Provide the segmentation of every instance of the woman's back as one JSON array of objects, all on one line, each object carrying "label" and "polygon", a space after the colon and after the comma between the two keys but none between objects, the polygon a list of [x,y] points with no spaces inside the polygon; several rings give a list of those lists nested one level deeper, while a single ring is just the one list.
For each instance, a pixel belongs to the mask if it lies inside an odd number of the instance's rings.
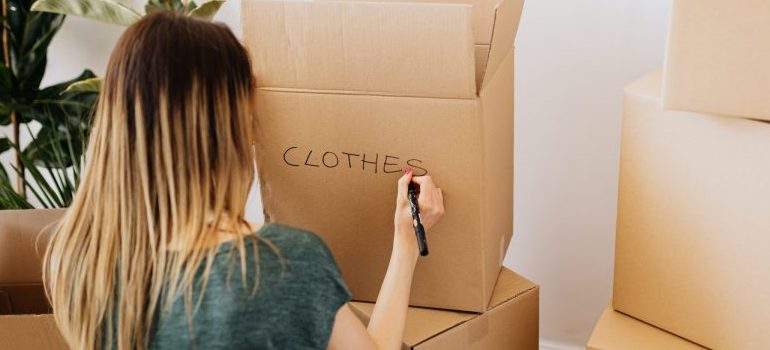
[{"label": "woman's back", "polygon": [[[233,242],[225,242],[219,248],[209,273],[208,283],[190,329],[183,296],[176,299],[171,310],[157,310],[152,333],[150,347],[154,349],[178,349],[195,347],[199,349],[325,349],[331,332],[336,312],[351,298],[329,251],[320,238],[309,232],[278,224],[267,224],[257,231],[256,237],[245,239],[247,278],[244,285],[241,273],[238,253]],[[196,284],[192,295],[194,304],[200,296],[200,283],[196,275]]]}]

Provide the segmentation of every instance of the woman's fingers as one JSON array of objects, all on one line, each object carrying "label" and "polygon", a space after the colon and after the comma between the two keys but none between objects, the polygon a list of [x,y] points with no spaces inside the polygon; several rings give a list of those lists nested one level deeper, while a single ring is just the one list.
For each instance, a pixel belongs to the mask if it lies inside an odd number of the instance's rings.
[{"label": "woman's fingers", "polygon": [[409,183],[413,180],[412,172],[411,168],[405,168],[403,171],[404,173],[400,179],[399,177],[398,184],[398,191],[397,193],[399,201],[406,201],[407,199],[408,187]]},{"label": "woman's fingers", "polygon": [[425,175],[421,176],[417,176],[413,177],[411,181],[419,185],[421,193],[423,190],[428,191],[432,191],[432,189],[436,187],[435,186],[432,178],[428,175]]}]

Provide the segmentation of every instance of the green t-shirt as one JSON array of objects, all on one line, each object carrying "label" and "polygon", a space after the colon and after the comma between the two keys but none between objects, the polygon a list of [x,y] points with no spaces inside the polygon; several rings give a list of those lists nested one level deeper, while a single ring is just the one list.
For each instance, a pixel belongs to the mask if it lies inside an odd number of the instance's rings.
[{"label": "green t-shirt", "polygon": [[[322,240],[313,233],[278,224],[265,224],[255,234],[272,243],[279,252],[280,257],[266,244],[253,239],[246,239],[247,271],[247,287],[243,288],[239,255],[232,242],[227,242],[220,245],[209,276],[208,285],[201,304],[193,319],[193,328],[191,334],[182,296],[177,300],[170,312],[157,312],[150,339],[150,349],[326,349],[337,312],[351,297],[330,252]],[[256,293],[252,295],[255,278],[256,279],[254,245],[258,246],[259,266],[259,284]],[[193,304],[198,296],[198,290],[193,291]]]}]

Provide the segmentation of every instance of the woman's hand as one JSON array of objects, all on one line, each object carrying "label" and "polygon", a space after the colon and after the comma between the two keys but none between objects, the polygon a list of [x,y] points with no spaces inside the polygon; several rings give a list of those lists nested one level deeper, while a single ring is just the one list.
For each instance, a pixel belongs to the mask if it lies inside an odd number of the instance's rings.
[{"label": "woman's hand", "polygon": [[329,349],[379,349],[384,350],[401,349],[402,345],[411,286],[414,271],[419,254],[408,197],[408,184],[413,183],[419,187],[418,203],[421,221],[426,230],[430,229],[444,213],[443,196],[441,190],[435,186],[432,179],[428,176],[412,177],[412,168],[406,167],[403,175],[398,181],[398,190],[394,222],[395,226],[394,244],[392,253],[384,279],[367,328],[368,338],[362,335],[362,327],[353,314],[346,306],[338,311],[329,345]]},{"label": "woman's hand", "polygon": [[412,176],[412,171],[411,167],[404,168],[404,174],[398,181],[398,190],[394,222],[395,228],[394,249],[404,250],[409,256],[418,254],[417,241],[415,236],[413,222],[410,205],[408,198],[408,186],[410,182],[416,184],[416,190],[419,192],[417,201],[419,207],[421,223],[427,232],[439,219],[444,213],[443,195],[441,189],[435,186],[430,176]]}]

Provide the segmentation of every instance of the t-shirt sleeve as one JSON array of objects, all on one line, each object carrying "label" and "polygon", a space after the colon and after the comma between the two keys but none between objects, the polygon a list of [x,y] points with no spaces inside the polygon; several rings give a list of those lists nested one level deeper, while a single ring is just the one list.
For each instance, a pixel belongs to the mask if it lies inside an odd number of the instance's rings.
[{"label": "t-shirt sleeve", "polygon": [[343,279],[340,271],[329,249],[321,239],[316,237],[318,241],[319,257],[318,266],[322,268],[323,272],[323,280],[322,284],[324,288],[328,290],[329,302],[330,311],[336,314],[340,307],[351,300],[352,296],[346,284]]},{"label": "t-shirt sleeve", "polygon": [[[310,312],[302,322],[308,327],[312,327],[315,334],[317,348],[326,348],[328,343],[337,313],[340,308],[350,301],[352,296],[330,251],[323,241],[317,236],[311,233],[305,233],[303,238],[302,265],[301,280],[304,286],[304,293],[307,297],[301,304]],[[306,323],[312,320],[312,324]]]}]

